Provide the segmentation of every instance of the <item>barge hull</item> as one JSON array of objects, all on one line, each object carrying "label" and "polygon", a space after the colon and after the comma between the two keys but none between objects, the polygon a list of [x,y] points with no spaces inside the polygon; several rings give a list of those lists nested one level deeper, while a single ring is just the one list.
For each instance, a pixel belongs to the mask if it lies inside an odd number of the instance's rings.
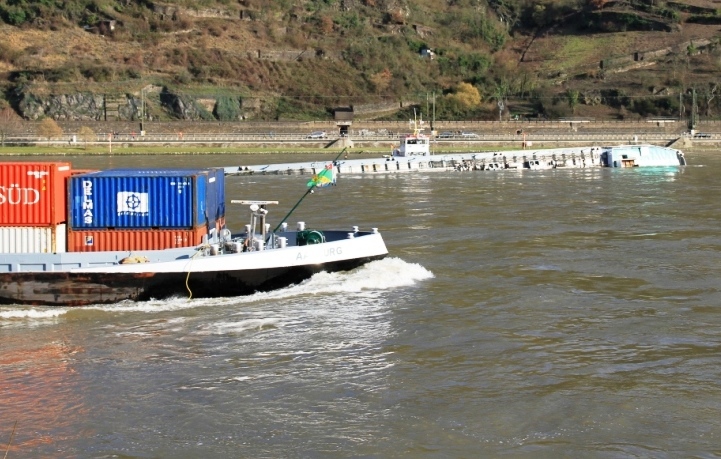
[{"label": "barge hull", "polygon": [[143,301],[179,296],[191,296],[195,298],[207,298],[241,296],[286,287],[301,282],[322,271],[334,272],[351,270],[371,261],[383,259],[386,255],[382,254],[368,257],[334,261],[318,264],[268,268],[252,270],[189,272],[143,273],[100,273],[44,272],[0,273],[0,304],[16,304],[44,306],[84,306],[94,304],[109,304],[127,300]]}]

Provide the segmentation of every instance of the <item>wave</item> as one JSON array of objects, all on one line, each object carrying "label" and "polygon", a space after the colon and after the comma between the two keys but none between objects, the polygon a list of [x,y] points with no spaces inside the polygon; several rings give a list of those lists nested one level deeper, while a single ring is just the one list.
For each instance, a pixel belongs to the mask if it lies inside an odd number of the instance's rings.
[{"label": "wave", "polygon": [[29,321],[54,319],[71,313],[86,314],[90,312],[130,313],[135,312],[156,313],[177,311],[194,308],[226,306],[236,304],[247,304],[272,300],[278,300],[306,295],[317,295],[351,293],[376,292],[412,286],[421,281],[435,277],[432,273],[419,264],[406,262],[398,258],[390,257],[369,263],[349,272],[319,273],[304,282],[282,289],[266,292],[260,292],[247,296],[223,298],[197,298],[173,297],[168,299],[139,302],[126,301],[110,305],[91,305],[78,308],[56,307],[26,307],[13,305],[0,307],[0,325],[20,320]]}]

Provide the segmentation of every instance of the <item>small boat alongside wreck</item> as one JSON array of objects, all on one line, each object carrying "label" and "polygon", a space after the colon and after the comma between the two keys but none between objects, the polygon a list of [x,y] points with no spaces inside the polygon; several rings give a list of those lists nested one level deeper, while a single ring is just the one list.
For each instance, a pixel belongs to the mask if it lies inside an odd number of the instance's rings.
[{"label": "small boat alongside wreck", "polygon": [[[285,222],[290,212],[272,232],[266,220],[269,206],[278,202],[233,200],[231,204],[247,205],[250,211],[250,221],[241,232],[234,234],[225,226],[225,200],[222,169],[157,171],[141,170],[99,171],[74,175],[68,164],[28,163],[0,163],[0,303],[51,306],[78,306],[115,303],[126,300],[140,301],[178,296],[195,297],[224,297],[244,295],[286,287],[300,282],[321,271],[332,272],[350,270],[372,261],[387,257],[388,251],[377,228],[364,231],[353,225],[344,230],[324,230],[308,228],[300,221],[292,231]],[[305,197],[332,175],[327,169],[326,175],[310,182]],[[159,223],[172,228],[156,228]]]},{"label": "small boat alongside wreck", "polygon": [[[512,150],[463,153],[431,154],[432,138],[422,133],[423,128],[414,123],[412,133],[402,138],[400,144],[392,150],[392,154],[377,158],[349,159],[348,154],[332,163],[338,174],[358,174],[405,173],[423,171],[495,171],[509,169],[528,169],[533,170],[554,168],[680,166],[686,165],[686,160],[682,151],[672,148],[648,144],[632,145],[599,146]],[[266,175],[301,174],[314,174],[325,166],[325,162],[300,162],[296,163],[271,164],[225,167],[225,175],[261,174]]]}]

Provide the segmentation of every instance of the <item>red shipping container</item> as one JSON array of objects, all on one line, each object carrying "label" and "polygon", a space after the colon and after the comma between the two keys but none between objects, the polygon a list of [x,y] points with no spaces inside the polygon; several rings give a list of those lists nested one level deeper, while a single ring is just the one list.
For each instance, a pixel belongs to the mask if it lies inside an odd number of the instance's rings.
[{"label": "red shipping container", "polygon": [[71,174],[71,164],[63,162],[46,162],[42,163],[28,162],[9,162],[0,164],[0,226],[51,226],[66,222],[67,218],[67,179]]},{"label": "red shipping container", "polygon": [[160,250],[173,248],[190,247],[202,244],[207,233],[207,228],[203,226],[191,230],[183,229],[119,229],[75,230],[68,228],[67,245],[67,252],[129,251],[150,250]]}]

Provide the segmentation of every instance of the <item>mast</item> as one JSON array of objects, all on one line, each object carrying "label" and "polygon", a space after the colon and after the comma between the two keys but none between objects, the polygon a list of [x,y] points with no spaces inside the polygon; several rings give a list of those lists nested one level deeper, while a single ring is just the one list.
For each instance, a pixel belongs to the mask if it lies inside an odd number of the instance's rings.
[{"label": "mast", "polygon": [[[308,195],[311,194],[316,186],[316,184],[314,184],[308,188],[308,189],[301,197],[298,201],[284,217],[280,220],[278,224],[272,232],[273,235],[287,219],[295,210]],[[346,150],[348,147],[344,147],[332,162],[335,166],[335,163]]]}]

